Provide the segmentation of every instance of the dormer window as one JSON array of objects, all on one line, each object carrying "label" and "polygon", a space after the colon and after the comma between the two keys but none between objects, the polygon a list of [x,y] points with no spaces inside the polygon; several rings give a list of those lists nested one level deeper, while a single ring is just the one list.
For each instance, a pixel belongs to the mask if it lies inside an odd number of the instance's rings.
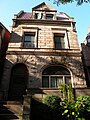
[{"label": "dormer window", "polygon": [[46,19],[49,20],[53,20],[53,14],[46,14]]},{"label": "dormer window", "polygon": [[43,13],[35,13],[35,19],[42,19]]},{"label": "dormer window", "polygon": [[35,14],[35,19],[38,19],[38,15],[40,14],[36,13]]}]

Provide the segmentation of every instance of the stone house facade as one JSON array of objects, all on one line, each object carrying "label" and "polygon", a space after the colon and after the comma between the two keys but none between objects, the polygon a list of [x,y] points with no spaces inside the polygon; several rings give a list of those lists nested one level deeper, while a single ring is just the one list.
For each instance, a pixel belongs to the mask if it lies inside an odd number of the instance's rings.
[{"label": "stone house facade", "polygon": [[42,3],[32,8],[32,13],[21,11],[18,14],[14,15],[12,28],[11,33],[11,37],[7,53],[3,76],[2,81],[2,90],[4,95],[4,99],[14,100],[17,99],[21,98],[24,94],[32,95],[40,99],[42,99],[44,94],[59,94],[58,87],[59,84],[64,83],[71,83],[73,88],[77,89],[80,88],[85,88],[86,84],[84,72],[81,58],[81,54],[78,42],[77,33],[76,31],[74,18],[71,17],[65,13],[62,12],[58,13],[56,12],[58,11],[46,3]]}]

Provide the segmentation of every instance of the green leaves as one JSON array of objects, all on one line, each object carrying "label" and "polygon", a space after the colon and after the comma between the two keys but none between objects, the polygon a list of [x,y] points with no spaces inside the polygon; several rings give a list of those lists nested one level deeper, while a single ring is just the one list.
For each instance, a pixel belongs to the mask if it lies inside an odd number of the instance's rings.
[{"label": "green leaves", "polygon": [[44,103],[50,107],[54,109],[55,109],[59,107],[60,107],[61,98],[59,96],[53,95],[47,95],[43,100]]},{"label": "green leaves", "polygon": [[66,120],[84,120],[88,119],[87,120],[90,119],[90,117],[88,118],[88,117],[90,114],[88,116],[88,114],[90,111],[90,96],[81,96],[76,99],[74,99],[74,96],[72,86],[69,84],[60,84],[62,85],[58,85],[60,86],[58,87],[61,93],[62,95],[63,93],[63,99],[59,99],[61,98],[59,96],[51,95],[47,95],[44,99],[44,103],[50,107],[53,109],[51,110],[56,110],[57,108],[62,116],[62,119],[61,120],[65,119]]},{"label": "green leaves", "polygon": [[74,0],[76,1],[72,0],[54,0],[54,4],[57,4],[58,7],[60,4],[65,4],[75,2],[77,2],[77,5],[82,5],[84,3],[89,3],[90,1],[90,0]]},{"label": "green leaves", "polygon": [[63,100],[67,100],[69,102],[73,101],[74,99],[73,89],[71,84],[60,84],[58,87],[60,91],[63,96],[62,97]]},{"label": "green leaves", "polygon": [[75,108],[79,115],[79,116],[84,118],[85,117],[85,113],[86,113],[90,112],[90,96],[81,96],[76,99]]},{"label": "green leaves", "polygon": [[64,115],[69,112],[68,111],[68,110],[66,110],[61,114]]}]

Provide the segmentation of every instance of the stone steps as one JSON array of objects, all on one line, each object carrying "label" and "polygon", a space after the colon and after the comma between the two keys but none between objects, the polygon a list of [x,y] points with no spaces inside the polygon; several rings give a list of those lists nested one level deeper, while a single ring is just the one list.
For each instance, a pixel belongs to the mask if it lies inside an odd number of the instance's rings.
[{"label": "stone steps", "polygon": [[17,101],[4,101],[6,102],[2,101],[4,102],[0,102],[0,120],[22,120],[23,109],[23,105],[21,103]]}]

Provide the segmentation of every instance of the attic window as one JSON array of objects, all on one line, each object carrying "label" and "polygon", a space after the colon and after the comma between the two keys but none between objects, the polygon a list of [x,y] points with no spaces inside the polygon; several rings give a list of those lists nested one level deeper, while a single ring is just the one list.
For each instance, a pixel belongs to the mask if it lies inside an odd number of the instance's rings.
[{"label": "attic window", "polygon": [[49,20],[53,20],[53,14],[46,14],[46,19]]},{"label": "attic window", "polygon": [[35,13],[35,19],[42,19],[43,13]]}]

